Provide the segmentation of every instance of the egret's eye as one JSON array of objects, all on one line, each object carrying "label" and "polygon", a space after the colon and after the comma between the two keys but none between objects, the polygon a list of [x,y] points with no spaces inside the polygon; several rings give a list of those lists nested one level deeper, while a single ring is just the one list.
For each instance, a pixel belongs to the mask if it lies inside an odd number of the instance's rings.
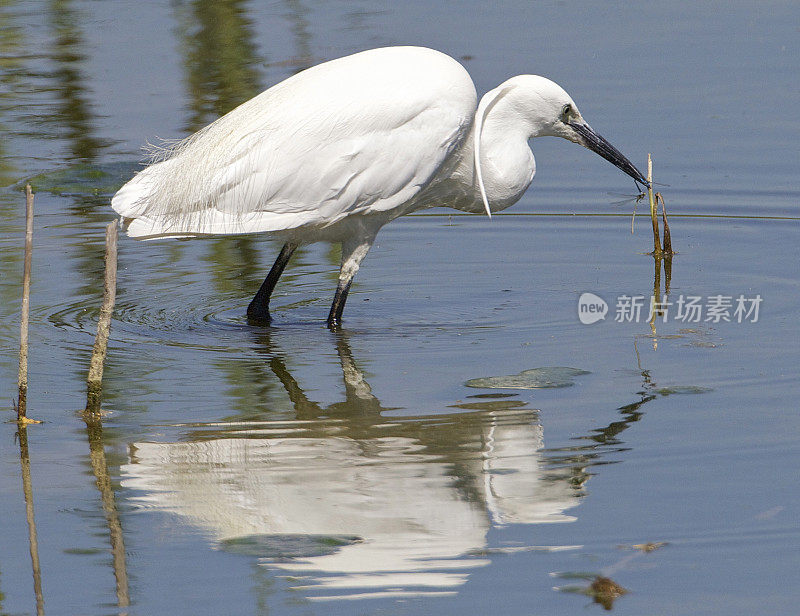
[{"label": "egret's eye", "polygon": [[562,121],[566,122],[570,119],[569,118],[572,113],[572,106],[569,104],[565,104],[562,109],[561,117],[562,115]]}]

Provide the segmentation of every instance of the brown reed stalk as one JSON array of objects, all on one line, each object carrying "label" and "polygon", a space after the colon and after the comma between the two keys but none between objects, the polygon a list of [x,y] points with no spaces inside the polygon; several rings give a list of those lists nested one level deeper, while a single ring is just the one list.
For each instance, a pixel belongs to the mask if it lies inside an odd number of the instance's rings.
[{"label": "brown reed stalk", "polygon": [[658,256],[662,256],[662,248],[661,244],[657,212],[657,206],[652,187],[653,179],[651,155],[648,152],[648,172],[647,179],[649,184],[648,188],[648,192],[654,243],[653,255]]},{"label": "brown reed stalk", "polygon": [[26,227],[23,280],[23,292],[20,325],[20,341],[19,362],[18,383],[17,418],[18,422],[26,421],[27,405],[28,375],[28,343],[30,300],[30,287],[33,241],[33,222],[34,196],[30,184],[27,184],[25,189],[26,195]]},{"label": "brown reed stalk", "polygon": [[103,373],[111,322],[116,295],[117,259],[117,222],[111,222],[106,229],[104,295],[97,328],[97,333],[92,355],[87,382],[87,399],[86,412],[99,415],[101,398]]}]

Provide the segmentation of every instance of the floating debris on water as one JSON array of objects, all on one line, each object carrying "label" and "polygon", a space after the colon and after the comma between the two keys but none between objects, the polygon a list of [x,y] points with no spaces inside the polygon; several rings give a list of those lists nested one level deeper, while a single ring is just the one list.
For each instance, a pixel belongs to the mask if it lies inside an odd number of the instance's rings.
[{"label": "floating debris on water", "polygon": [[513,397],[519,395],[512,393],[501,393],[492,393],[474,394],[467,396],[467,398],[484,399],[495,399]]},{"label": "floating debris on water", "polygon": [[636,549],[646,553],[648,553],[656,550],[667,545],[667,542],[648,542],[640,544],[635,544],[631,546],[634,549]]},{"label": "floating debris on water", "polygon": [[583,579],[591,582],[588,586],[582,585],[572,585],[559,587],[555,587],[556,590],[561,592],[579,594],[591,597],[595,603],[602,605],[605,610],[611,610],[615,600],[629,591],[615,582],[609,577],[587,573],[557,573],[557,577],[568,579]]},{"label": "floating debris on water", "polygon": [[626,550],[636,550],[640,551],[644,553],[649,553],[668,545],[668,542],[646,542],[644,543],[629,545],[622,544],[617,546],[619,549]]},{"label": "floating debris on water", "polygon": [[560,388],[574,385],[573,377],[591,373],[587,371],[569,367],[540,367],[522,371],[518,374],[513,375],[478,378],[468,380],[465,385],[469,387],[477,388],[500,389],[498,388],[517,389]]},{"label": "floating debris on water", "polygon": [[592,583],[589,588],[587,594],[593,597],[594,601],[602,606],[607,610],[611,610],[613,606],[613,602],[621,596],[628,593],[626,589],[622,587],[608,577],[598,576]]},{"label": "floating debris on water", "polygon": [[664,387],[653,390],[655,393],[662,396],[686,394],[701,394],[713,391],[713,388],[698,386],[673,386],[669,387]]}]

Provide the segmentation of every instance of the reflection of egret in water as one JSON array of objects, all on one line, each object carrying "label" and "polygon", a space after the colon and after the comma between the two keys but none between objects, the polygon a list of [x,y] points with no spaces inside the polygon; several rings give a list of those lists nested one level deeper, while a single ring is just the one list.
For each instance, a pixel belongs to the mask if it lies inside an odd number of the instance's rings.
[{"label": "reflection of egret in water", "polygon": [[469,570],[489,562],[469,554],[486,550],[488,529],[503,523],[531,524],[572,521],[565,511],[578,504],[582,489],[561,472],[550,473],[541,455],[543,435],[537,412],[516,401],[477,398],[469,412],[422,416],[389,417],[355,363],[346,336],[336,338],[345,386],[345,401],[323,406],[311,401],[289,370],[275,343],[276,332],[265,331],[261,343],[271,371],[281,383],[296,410],[297,419],[282,421],[247,421],[194,426],[181,442],[132,444],[130,462],[122,468],[123,486],[141,491],[140,504],[185,516],[208,533],[225,549],[258,556],[263,564],[296,577],[310,597],[398,595],[453,591],[465,581]]}]

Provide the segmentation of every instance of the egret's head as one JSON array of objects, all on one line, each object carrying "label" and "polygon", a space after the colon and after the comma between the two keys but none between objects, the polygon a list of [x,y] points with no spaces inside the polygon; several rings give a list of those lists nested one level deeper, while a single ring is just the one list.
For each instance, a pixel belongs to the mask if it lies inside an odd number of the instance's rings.
[{"label": "egret's head", "polygon": [[531,137],[544,136],[558,136],[579,144],[593,151],[612,163],[639,183],[648,187],[648,182],[641,172],[621,153],[599,134],[595,132],[583,118],[577,106],[570,96],[558,84],[544,77],[532,75],[520,75],[509,80],[502,86],[510,86],[506,91],[506,98],[517,114],[528,122]]}]

